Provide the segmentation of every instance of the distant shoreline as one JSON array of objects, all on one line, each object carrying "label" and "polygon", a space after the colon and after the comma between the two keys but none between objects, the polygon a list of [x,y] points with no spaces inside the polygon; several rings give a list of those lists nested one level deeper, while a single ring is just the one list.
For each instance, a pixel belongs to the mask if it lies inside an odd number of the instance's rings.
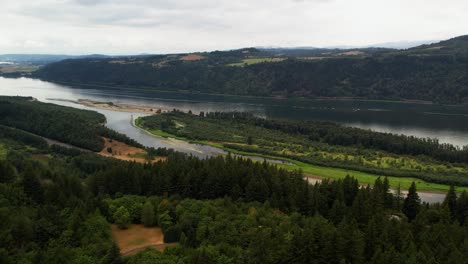
[{"label": "distant shoreline", "polygon": [[197,95],[218,96],[232,98],[265,99],[277,100],[279,101],[283,100],[312,101],[310,102],[319,101],[340,101],[373,102],[398,103],[401,104],[429,105],[448,106],[453,107],[468,106],[468,101],[456,104],[450,103],[445,104],[436,103],[432,101],[412,99],[403,99],[398,100],[392,99],[368,99],[360,97],[348,97],[344,96],[340,97],[306,97],[294,96],[288,97],[275,95],[267,96],[240,95],[232,94],[214,93],[210,93],[187,90],[174,90],[160,89],[153,87],[125,86],[109,84],[106,85],[102,84],[94,84],[86,83],[88,84],[57,81],[56,81],[28,76],[24,76],[24,78],[29,78],[73,87],[74,86],[98,87],[114,89],[124,88],[127,89],[133,89],[141,91],[168,93],[193,94]]}]

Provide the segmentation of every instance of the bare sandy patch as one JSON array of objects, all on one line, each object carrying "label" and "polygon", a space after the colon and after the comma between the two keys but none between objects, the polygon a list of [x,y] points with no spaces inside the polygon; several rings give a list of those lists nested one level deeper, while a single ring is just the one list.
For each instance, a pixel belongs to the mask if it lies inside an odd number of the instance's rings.
[{"label": "bare sandy patch", "polygon": [[304,174],[304,179],[307,180],[308,183],[314,185],[317,183],[321,183],[323,179],[323,177],[315,176],[317,175],[308,174]]},{"label": "bare sandy patch", "polygon": [[161,228],[157,227],[153,227],[149,228],[142,225],[132,225],[127,229],[119,229],[116,225],[112,224],[111,228],[114,239],[118,246],[122,255],[125,256],[131,255],[141,251],[149,247],[152,247],[160,251],[164,251],[165,247],[172,245],[170,244],[164,244],[164,236]]},{"label": "bare sandy patch", "polygon": [[80,99],[76,102],[79,104],[94,108],[105,110],[115,111],[120,112],[143,113],[150,114],[154,114],[168,111],[168,109],[164,109],[159,107],[141,105],[121,104],[112,102],[102,102],[85,99]]},{"label": "bare sandy patch", "polygon": [[180,57],[180,60],[187,61],[195,61],[204,59],[204,57],[200,55],[196,54],[191,54],[187,55]]},{"label": "bare sandy patch", "polygon": [[[132,161],[140,163],[147,163],[148,161],[146,158],[147,152],[143,149],[131,146],[119,141],[113,140],[107,138],[103,138],[105,142],[105,146],[98,154],[102,156],[115,158],[121,160],[128,161]],[[156,157],[150,162],[154,163],[166,160],[166,157]]]},{"label": "bare sandy patch", "polygon": [[344,56],[355,56],[364,55],[365,53],[361,51],[354,50],[352,51],[348,51],[340,53],[337,55]]}]

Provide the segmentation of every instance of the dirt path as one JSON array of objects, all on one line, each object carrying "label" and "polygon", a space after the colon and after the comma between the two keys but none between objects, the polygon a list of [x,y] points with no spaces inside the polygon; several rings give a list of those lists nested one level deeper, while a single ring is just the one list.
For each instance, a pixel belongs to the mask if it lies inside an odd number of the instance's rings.
[{"label": "dirt path", "polygon": [[128,256],[133,255],[144,250],[148,248],[153,248],[157,250],[157,251],[164,252],[165,248],[171,246],[176,245],[176,243],[162,243],[164,244],[160,244],[148,245],[130,250],[126,252],[121,253],[122,256]]}]

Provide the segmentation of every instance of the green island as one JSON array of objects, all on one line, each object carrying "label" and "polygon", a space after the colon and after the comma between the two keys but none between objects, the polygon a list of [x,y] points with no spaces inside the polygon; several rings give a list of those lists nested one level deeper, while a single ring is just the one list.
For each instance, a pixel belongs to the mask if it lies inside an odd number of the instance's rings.
[{"label": "green island", "polygon": [[373,184],[378,176],[388,176],[390,187],[408,189],[413,181],[417,182],[420,190],[433,191],[448,191],[450,185],[460,186],[458,191],[467,190],[468,170],[467,157],[468,149],[458,149],[452,146],[440,144],[434,140],[380,133],[354,128],[347,128],[343,126],[326,122],[300,122],[280,120],[267,120],[244,113],[211,113],[196,115],[175,111],[168,113],[143,117],[134,120],[136,125],[156,135],[213,146],[237,154],[258,156],[271,159],[285,160],[285,164],[277,165],[290,170],[300,170],[307,175],[333,179],[339,179],[349,175],[357,178],[361,184]]}]

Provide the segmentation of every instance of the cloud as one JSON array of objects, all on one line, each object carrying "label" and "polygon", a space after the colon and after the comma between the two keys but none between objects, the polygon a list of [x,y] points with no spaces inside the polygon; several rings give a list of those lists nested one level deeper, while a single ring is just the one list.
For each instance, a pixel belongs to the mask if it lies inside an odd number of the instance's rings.
[{"label": "cloud", "polygon": [[0,0],[2,23],[0,27],[0,52],[95,53],[155,53],[238,48],[249,46],[318,46],[359,45],[406,40],[440,39],[466,33],[464,25],[468,24],[468,2],[461,0],[452,0],[450,5],[442,5],[436,0],[270,0],[96,0],[37,0],[33,1],[19,0]]}]

